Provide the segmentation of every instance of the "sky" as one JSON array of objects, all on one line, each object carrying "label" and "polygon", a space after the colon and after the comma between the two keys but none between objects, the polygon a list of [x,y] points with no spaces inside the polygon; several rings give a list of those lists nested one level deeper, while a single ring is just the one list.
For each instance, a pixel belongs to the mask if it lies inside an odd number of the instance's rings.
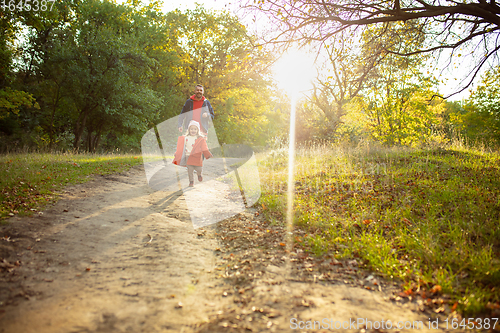
[{"label": "sky", "polygon": [[176,9],[184,10],[187,9],[194,9],[196,6],[196,2],[204,6],[202,7],[213,9],[221,10],[226,9],[230,9],[231,5],[231,0],[199,0],[195,1],[185,0],[164,0],[164,5],[163,7],[165,12],[167,12]]},{"label": "sky", "polygon": [[[197,3],[201,5],[206,8],[214,9],[219,10],[230,9],[230,7],[235,7],[231,4],[231,0],[198,0],[194,1],[190,0],[163,0],[163,10],[165,13],[171,11],[175,9],[183,10],[188,9],[192,9],[196,8]],[[127,0],[116,0],[117,3],[125,3]],[[143,3],[147,3],[147,0],[144,0]],[[240,0],[234,0],[236,2]]]}]

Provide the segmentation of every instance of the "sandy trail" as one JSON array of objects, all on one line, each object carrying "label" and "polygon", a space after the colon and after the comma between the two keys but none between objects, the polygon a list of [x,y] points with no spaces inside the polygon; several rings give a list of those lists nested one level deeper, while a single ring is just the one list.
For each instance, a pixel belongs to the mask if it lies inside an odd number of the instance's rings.
[{"label": "sandy trail", "polygon": [[[136,168],[124,174],[101,177],[91,182],[66,189],[61,200],[40,217],[11,219],[9,226],[2,227],[4,233],[8,231],[14,241],[19,238],[17,258],[22,263],[2,283],[10,282],[12,292],[3,293],[4,312],[0,314],[0,332],[108,332],[115,331],[152,332],[156,331],[177,332],[208,319],[209,315],[221,309],[225,301],[213,295],[214,280],[211,276],[215,263],[214,251],[217,243],[209,231],[200,237],[193,228],[181,193],[154,192],[146,183],[143,170]],[[21,234],[29,226],[33,231]]]},{"label": "sandy trail", "polygon": [[[87,183],[66,188],[57,204],[38,216],[10,218],[9,224],[0,227],[0,235],[9,239],[0,240],[1,259],[18,265],[0,273],[0,332],[38,332],[259,332],[264,331],[291,332],[291,318],[304,321],[328,318],[343,321],[353,318],[368,318],[372,320],[387,320],[421,321],[426,325],[417,331],[439,331],[428,328],[428,315],[415,311],[415,306],[391,302],[389,288],[373,292],[347,282],[343,276],[338,276],[338,283],[300,282],[286,280],[282,259],[256,251],[250,242],[239,248],[241,259],[246,255],[254,264],[244,273],[257,278],[243,285],[222,274],[227,267],[239,264],[225,259],[235,249],[224,247],[219,238],[226,230],[217,225],[200,229],[193,228],[182,191],[172,192],[154,191],[147,185],[143,167],[137,167],[118,175],[100,176]],[[257,225],[262,222],[252,221],[253,211],[241,213],[238,222]],[[342,331],[374,331],[351,327]],[[332,330],[312,329],[302,331],[325,332]]]}]

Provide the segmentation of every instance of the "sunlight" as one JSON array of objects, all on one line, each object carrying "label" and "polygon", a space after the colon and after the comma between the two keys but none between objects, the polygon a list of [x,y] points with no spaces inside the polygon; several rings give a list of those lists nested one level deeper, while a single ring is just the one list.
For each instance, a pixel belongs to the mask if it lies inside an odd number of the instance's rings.
[{"label": "sunlight", "polygon": [[[286,217],[287,223],[286,246],[287,253],[291,253],[293,242],[293,229],[294,193],[295,159],[295,133],[296,111],[296,104],[300,95],[305,93],[313,88],[312,82],[315,77],[316,73],[314,65],[314,57],[309,53],[291,47],[275,64],[273,70],[275,79],[278,84],[278,89],[283,90],[290,100],[290,120],[289,143],[288,157],[287,204],[287,212]],[[288,256],[287,263],[287,272],[290,272],[290,262]]]},{"label": "sunlight", "polygon": [[285,91],[290,98],[295,98],[301,93],[303,93],[312,89],[312,81],[316,75],[316,71],[314,61],[314,55],[300,49],[290,48],[284,55],[280,57],[273,67],[273,71],[275,80],[278,84],[278,88]]}]

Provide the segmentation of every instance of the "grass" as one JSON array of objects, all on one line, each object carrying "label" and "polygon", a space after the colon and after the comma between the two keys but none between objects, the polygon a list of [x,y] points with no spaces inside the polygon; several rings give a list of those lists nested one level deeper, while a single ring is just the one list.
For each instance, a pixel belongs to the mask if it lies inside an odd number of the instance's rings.
[{"label": "grass", "polygon": [[46,154],[35,153],[31,154],[10,154],[0,156],[0,221],[16,214],[23,215],[29,215],[41,209],[47,204],[57,201],[57,192],[69,184],[82,183],[90,180],[91,175],[102,175],[121,172],[135,165],[142,163],[142,157],[131,155],[106,155],[84,154]]},{"label": "grass", "polygon": [[[295,197],[295,227],[304,229],[308,235],[303,239],[297,239],[316,255],[333,255],[337,257],[360,258],[366,266],[390,278],[402,280],[408,293],[439,291],[450,297],[450,306],[463,314],[471,315],[486,314],[500,307],[500,155],[464,149],[432,150],[375,149],[367,147],[352,150],[331,146],[323,145],[298,150],[296,158]],[[260,163],[263,188],[260,203],[270,221],[285,221],[287,159],[286,152],[276,150],[262,158]]]}]

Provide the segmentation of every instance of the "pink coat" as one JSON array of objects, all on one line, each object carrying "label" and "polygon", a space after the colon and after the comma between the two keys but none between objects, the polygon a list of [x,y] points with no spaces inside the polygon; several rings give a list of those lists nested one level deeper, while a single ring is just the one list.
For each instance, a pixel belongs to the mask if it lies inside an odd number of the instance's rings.
[{"label": "pink coat", "polygon": [[[208,149],[207,143],[203,137],[199,137],[196,141],[188,158],[187,159],[187,165],[202,166],[203,162],[202,155],[207,159],[213,156]],[[178,139],[176,151],[174,157],[173,164],[179,165],[184,151],[185,136],[180,136]]]}]

